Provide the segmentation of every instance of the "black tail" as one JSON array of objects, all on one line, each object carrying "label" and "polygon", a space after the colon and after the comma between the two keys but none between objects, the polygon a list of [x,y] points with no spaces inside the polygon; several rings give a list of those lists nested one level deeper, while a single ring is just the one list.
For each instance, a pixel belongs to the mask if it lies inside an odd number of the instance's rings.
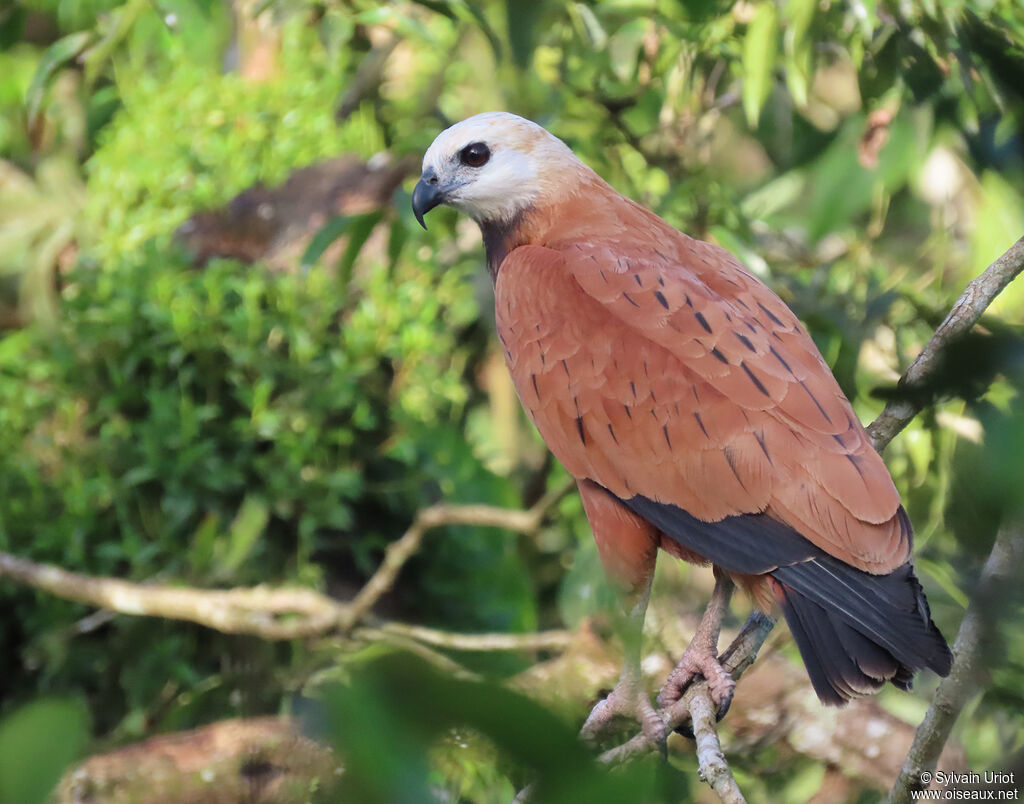
[{"label": "black tail", "polygon": [[[841,704],[853,698],[873,693],[890,681],[901,689],[909,689],[914,672],[928,667],[943,677],[950,671],[952,656],[942,635],[932,621],[927,603],[910,561],[885,576],[869,574],[834,558],[789,527],[762,514],[735,515],[713,523],[701,521],[676,506],[638,496],[620,501],[674,540],[723,569],[738,573],[772,576],[774,589],[818,696],[824,703]],[[909,520],[901,509],[908,541],[911,533]]]},{"label": "black tail", "polygon": [[952,657],[944,638],[931,620],[927,602],[909,561],[888,575],[867,574],[828,556],[777,569],[770,574],[778,581],[773,586],[818,696],[824,703],[843,704],[850,699],[874,693],[887,682],[909,690],[914,672],[927,667],[943,677],[949,673]]}]

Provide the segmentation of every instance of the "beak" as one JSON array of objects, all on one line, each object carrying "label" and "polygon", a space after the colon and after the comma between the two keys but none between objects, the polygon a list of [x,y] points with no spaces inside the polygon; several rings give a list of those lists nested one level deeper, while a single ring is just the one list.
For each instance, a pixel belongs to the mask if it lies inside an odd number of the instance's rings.
[{"label": "beak", "polygon": [[433,169],[428,169],[423,175],[415,187],[412,197],[412,208],[415,216],[420,225],[425,229],[424,215],[431,210],[445,201],[445,194],[443,189],[439,186],[437,177]]}]

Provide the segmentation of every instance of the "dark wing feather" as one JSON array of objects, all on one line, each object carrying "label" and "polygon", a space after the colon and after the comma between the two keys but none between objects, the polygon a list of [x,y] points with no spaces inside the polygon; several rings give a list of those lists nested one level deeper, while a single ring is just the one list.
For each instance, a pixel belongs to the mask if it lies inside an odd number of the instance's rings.
[{"label": "dark wing feather", "polygon": [[[718,522],[703,522],[674,505],[656,502],[641,495],[619,501],[687,549],[731,573],[766,574],[774,578],[773,586],[819,697],[825,702],[838,703],[876,691],[887,680],[905,688],[916,669],[930,668],[942,676],[949,673],[952,657],[941,634],[931,620],[928,605],[909,561],[889,574],[873,575],[833,558],[792,529],[764,515],[751,514],[728,517]],[[899,515],[909,530],[903,509]]]}]

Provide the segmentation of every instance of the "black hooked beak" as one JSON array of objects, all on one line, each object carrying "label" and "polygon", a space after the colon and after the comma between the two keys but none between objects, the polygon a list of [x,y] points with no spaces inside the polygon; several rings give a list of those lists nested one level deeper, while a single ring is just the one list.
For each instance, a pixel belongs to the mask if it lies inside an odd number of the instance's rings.
[{"label": "black hooked beak", "polygon": [[412,196],[412,208],[415,216],[420,225],[426,230],[424,215],[435,207],[444,202],[445,198],[444,191],[440,188],[438,178],[433,169],[428,169],[423,174],[414,189]]}]

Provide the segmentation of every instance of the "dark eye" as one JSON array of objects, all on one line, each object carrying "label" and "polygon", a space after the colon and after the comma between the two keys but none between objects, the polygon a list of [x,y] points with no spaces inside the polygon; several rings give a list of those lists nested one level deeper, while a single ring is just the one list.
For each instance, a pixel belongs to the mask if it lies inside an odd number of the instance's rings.
[{"label": "dark eye", "polygon": [[464,165],[475,168],[478,168],[487,163],[490,157],[490,151],[486,144],[480,142],[476,142],[468,145],[461,150],[459,154],[460,162]]}]

